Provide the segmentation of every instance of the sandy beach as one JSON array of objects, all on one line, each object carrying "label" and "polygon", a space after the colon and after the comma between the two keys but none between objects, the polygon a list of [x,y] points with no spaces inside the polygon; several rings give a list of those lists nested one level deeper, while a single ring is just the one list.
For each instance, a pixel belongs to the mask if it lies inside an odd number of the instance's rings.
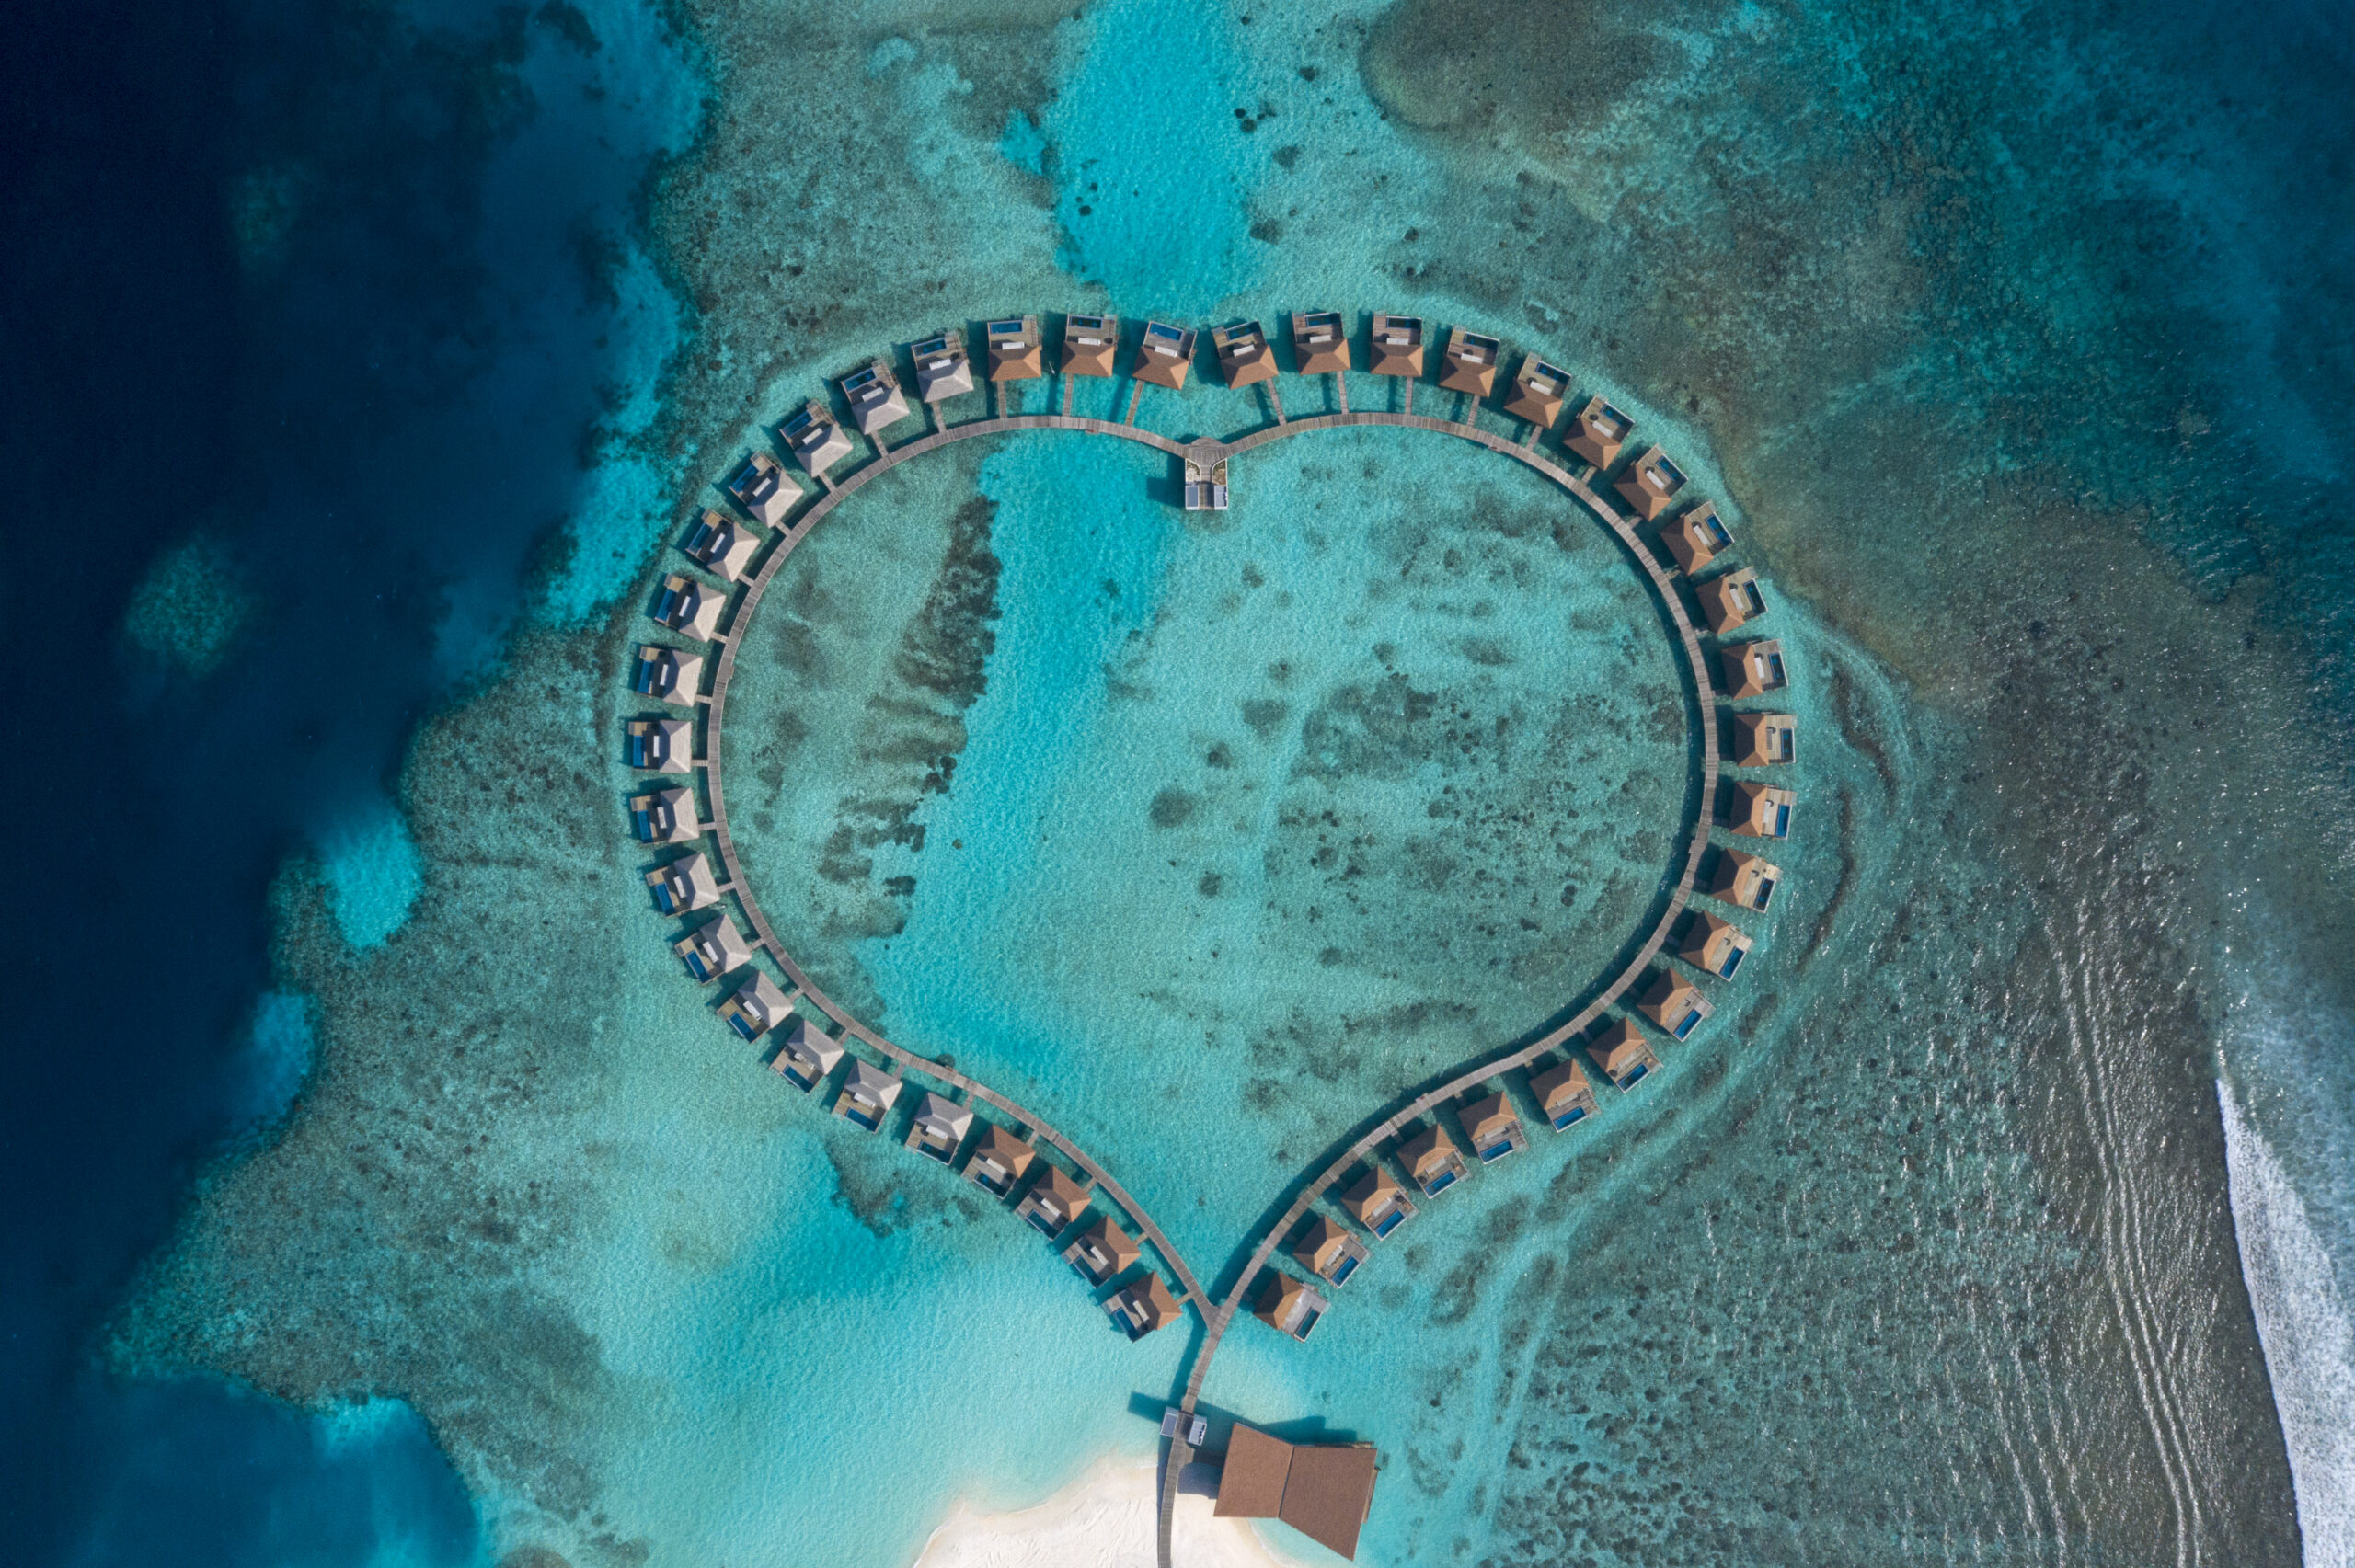
[{"label": "sandy beach", "polygon": [[[1150,1568],[1155,1560],[1155,1461],[1109,1459],[1100,1460],[1077,1481],[1033,1508],[1012,1513],[981,1514],[961,1500],[926,1542],[913,1568]],[[1269,1550],[1246,1521],[1213,1517],[1212,1498],[1189,1494],[1178,1499],[1172,1553],[1190,1568],[1300,1568],[1304,1562]]]}]

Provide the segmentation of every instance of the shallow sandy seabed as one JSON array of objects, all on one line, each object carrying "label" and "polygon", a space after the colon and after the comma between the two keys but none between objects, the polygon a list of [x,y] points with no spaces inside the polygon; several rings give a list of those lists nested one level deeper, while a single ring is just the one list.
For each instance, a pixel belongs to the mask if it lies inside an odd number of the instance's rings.
[{"label": "shallow sandy seabed", "polygon": [[[1081,1478],[1037,1506],[1014,1513],[982,1514],[961,1498],[917,1558],[914,1568],[1129,1568],[1155,1562],[1155,1490],[1157,1461],[1108,1458],[1099,1460]],[[1210,1497],[1189,1495],[1180,1498],[1173,1526],[1173,1555],[1193,1568],[1292,1568],[1302,1561],[1275,1551],[1243,1520],[1215,1517]]]}]

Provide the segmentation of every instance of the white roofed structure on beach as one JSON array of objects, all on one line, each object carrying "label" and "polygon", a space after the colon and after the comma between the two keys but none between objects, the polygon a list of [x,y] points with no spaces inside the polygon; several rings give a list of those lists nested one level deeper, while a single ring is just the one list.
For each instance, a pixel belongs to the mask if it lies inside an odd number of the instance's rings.
[{"label": "white roofed structure on beach", "polygon": [[691,931],[673,943],[673,948],[693,978],[702,983],[708,983],[751,962],[751,948],[728,915],[724,913]]}]

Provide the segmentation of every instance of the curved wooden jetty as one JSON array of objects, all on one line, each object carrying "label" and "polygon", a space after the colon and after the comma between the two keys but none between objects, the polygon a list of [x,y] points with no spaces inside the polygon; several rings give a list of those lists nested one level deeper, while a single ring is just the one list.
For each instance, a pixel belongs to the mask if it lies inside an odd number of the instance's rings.
[{"label": "curved wooden jetty", "polygon": [[[1028,1127],[1085,1173],[1126,1213],[1178,1278],[1205,1331],[1194,1353],[1180,1408],[1192,1414],[1223,1338],[1280,1242],[1343,1175],[1418,1118],[1511,1070],[1523,1068],[1578,1036],[1627,993],[1658,957],[1691,898],[1710,836],[1720,761],[1712,680],[1699,635],[1674,586],[1674,574],[1661,566],[1626,517],[1576,475],[1538,451],[1534,429],[1518,441],[1462,421],[1401,412],[1349,411],[1343,386],[1338,413],[1284,418],[1230,440],[1178,441],[1127,423],[1060,415],[1001,414],[944,425],[928,404],[926,433],[892,447],[875,441],[875,457],[834,482],[820,477],[821,491],[779,535],[750,577],[721,633],[713,690],[706,699],[705,755],[693,761],[708,783],[711,836],[756,940],[811,1003],[851,1036],[913,1071],[957,1089]],[[1373,425],[1420,429],[1465,440],[1519,461],[1551,480],[1609,530],[1649,581],[1684,653],[1701,738],[1700,807],[1677,879],[1659,921],[1631,961],[1578,1013],[1532,1043],[1477,1060],[1439,1086],[1408,1098],[1316,1171],[1276,1221],[1264,1227],[1223,1299],[1214,1303],[1170,1238],[1098,1160],[1043,1118],[976,1080],[897,1045],[863,1024],[815,985],[780,943],[745,876],[732,838],[724,790],[723,726],[741,630],[789,555],[828,512],[876,477],[916,456],[953,442],[1028,430],[1064,430],[1134,441],[1209,468],[1278,440],[1328,429]],[[1169,1568],[1172,1518],[1181,1470],[1194,1456],[1180,1425],[1166,1454],[1158,1511],[1158,1561]]]}]

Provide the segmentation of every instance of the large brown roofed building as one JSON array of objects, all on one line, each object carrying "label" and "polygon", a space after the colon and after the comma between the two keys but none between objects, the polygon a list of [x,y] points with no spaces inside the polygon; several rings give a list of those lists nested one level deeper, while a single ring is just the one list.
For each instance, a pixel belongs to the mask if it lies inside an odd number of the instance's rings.
[{"label": "large brown roofed building", "polygon": [[1234,1428],[1221,1474],[1214,1516],[1279,1519],[1345,1559],[1351,1561],[1372,1504],[1378,1467],[1377,1452],[1368,1444],[1293,1445],[1238,1422]]},{"label": "large brown roofed building", "polygon": [[1212,331],[1212,344],[1224,379],[1229,386],[1239,387],[1274,379],[1278,368],[1271,349],[1258,321],[1238,321]]},{"label": "large brown roofed building", "polygon": [[1145,323],[1132,372],[1138,381],[1172,390],[1182,390],[1191,366],[1197,335],[1191,330],[1175,327],[1160,322],[1149,320]]},{"label": "large brown roofed building", "polygon": [[1637,515],[1645,520],[1656,519],[1664,513],[1686,483],[1686,476],[1660,448],[1654,447],[1620,477],[1614,487]]},{"label": "large brown roofed building", "polygon": [[1369,341],[1373,357],[1371,370],[1375,375],[1419,377],[1425,369],[1423,323],[1419,317],[1377,314],[1373,316]]},{"label": "large brown roofed building", "polygon": [[1742,568],[1706,579],[1694,589],[1711,633],[1721,635],[1737,629],[1765,612],[1766,607],[1754,568]]},{"label": "large brown roofed building", "polygon": [[1461,326],[1451,327],[1442,354],[1442,369],[1438,383],[1442,389],[1467,394],[1476,398],[1486,398],[1493,389],[1502,349],[1499,338],[1471,332]]},{"label": "large brown roofed building", "polygon": [[1039,319],[1035,315],[989,321],[985,326],[989,380],[998,383],[1041,377],[1044,373],[1044,345]]},{"label": "large brown roofed building", "polygon": [[1708,891],[1712,896],[1739,907],[1764,912],[1782,876],[1780,868],[1748,852],[1727,849],[1720,850]]},{"label": "large brown roofed building", "polygon": [[1729,644],[1718,649],[1720,668],[1728,686],[1728,694],[1738,699],[1757,696],[1786,687],[1788,681],[1779,640],[1769,639]]},{"label": "large brown roofed building", "polygon": [[1502,406],[1505,412],[1543,430],[1552,427],[1564,406],[1568,388],[1568,374],[1533,355],[1525,355],[1518,369],[1511,393]]},{"label": "large brown roofed building", "polygon": [[1689,577],[1709,563],[1717,555],[1731,547],[1731,538],[1713,502],[1706,500],[1687,509],[1661,526],[1660,539],[1678,567]]},{"label": "large brown roofed building", "polygon": [[1066,376],[1109,378],[1115,375],[1120,336],[1119,318],[1114,316],[1067,315],[1064,318],[1060,372]]},{"label": "large brown roofed building", "polygon": [[1608,1079],[1623,1092],[1631,1088],[1660,1064],[1649,1045],[1628,1020],[1622,1018],[1611,1023],[1588,1044],[1587,1052]]},{"label": "large brown roofed building", "polygon": [[1712,913],[1695,910],[1687,917],[1684,934],[1677,955],[1694,967],[1721,979],[1732,979],[1752,946],[1752,940],[1732,923]]},{"label": "large brown roofed building", "polygon": [[1402,1189],[1378,1163],[1370,1164],[1366,1173],[1345,1193],[1342,1201],[1346,1210],[1377,1238],[1385,1238],[1398,1225],[1417,1212]]},{"label": "large brown roofed building", "polygon": [[1796,715],[1782,713],[1746,712],[1730,715],[1731,743],[1728,759],[1735,766],[1754,767],[1786,764],[1795,761]]},{"label": "large brown roofed building", "polygon": [[1736,833],[1757,838],[1780,839],[1787,837],[1796,797],[1790,789],[1748,781],[1735,784],[1729,829]]},{"label": "large brown roofed building", "polygon": [[1572,453],[1600,470],[1608,468],[1616,459],[1632,431],[1632,420],[1600,396],[1590,396],[1577,410],[1564,437],[1564,444]]},{"label": "large brown roofed building", "polygon": [[1347,326],[1340,314],[1334,312],[1293,312],[1290,323],[1298,372],[1310,375],[1345,373],[1351,368]]}]

